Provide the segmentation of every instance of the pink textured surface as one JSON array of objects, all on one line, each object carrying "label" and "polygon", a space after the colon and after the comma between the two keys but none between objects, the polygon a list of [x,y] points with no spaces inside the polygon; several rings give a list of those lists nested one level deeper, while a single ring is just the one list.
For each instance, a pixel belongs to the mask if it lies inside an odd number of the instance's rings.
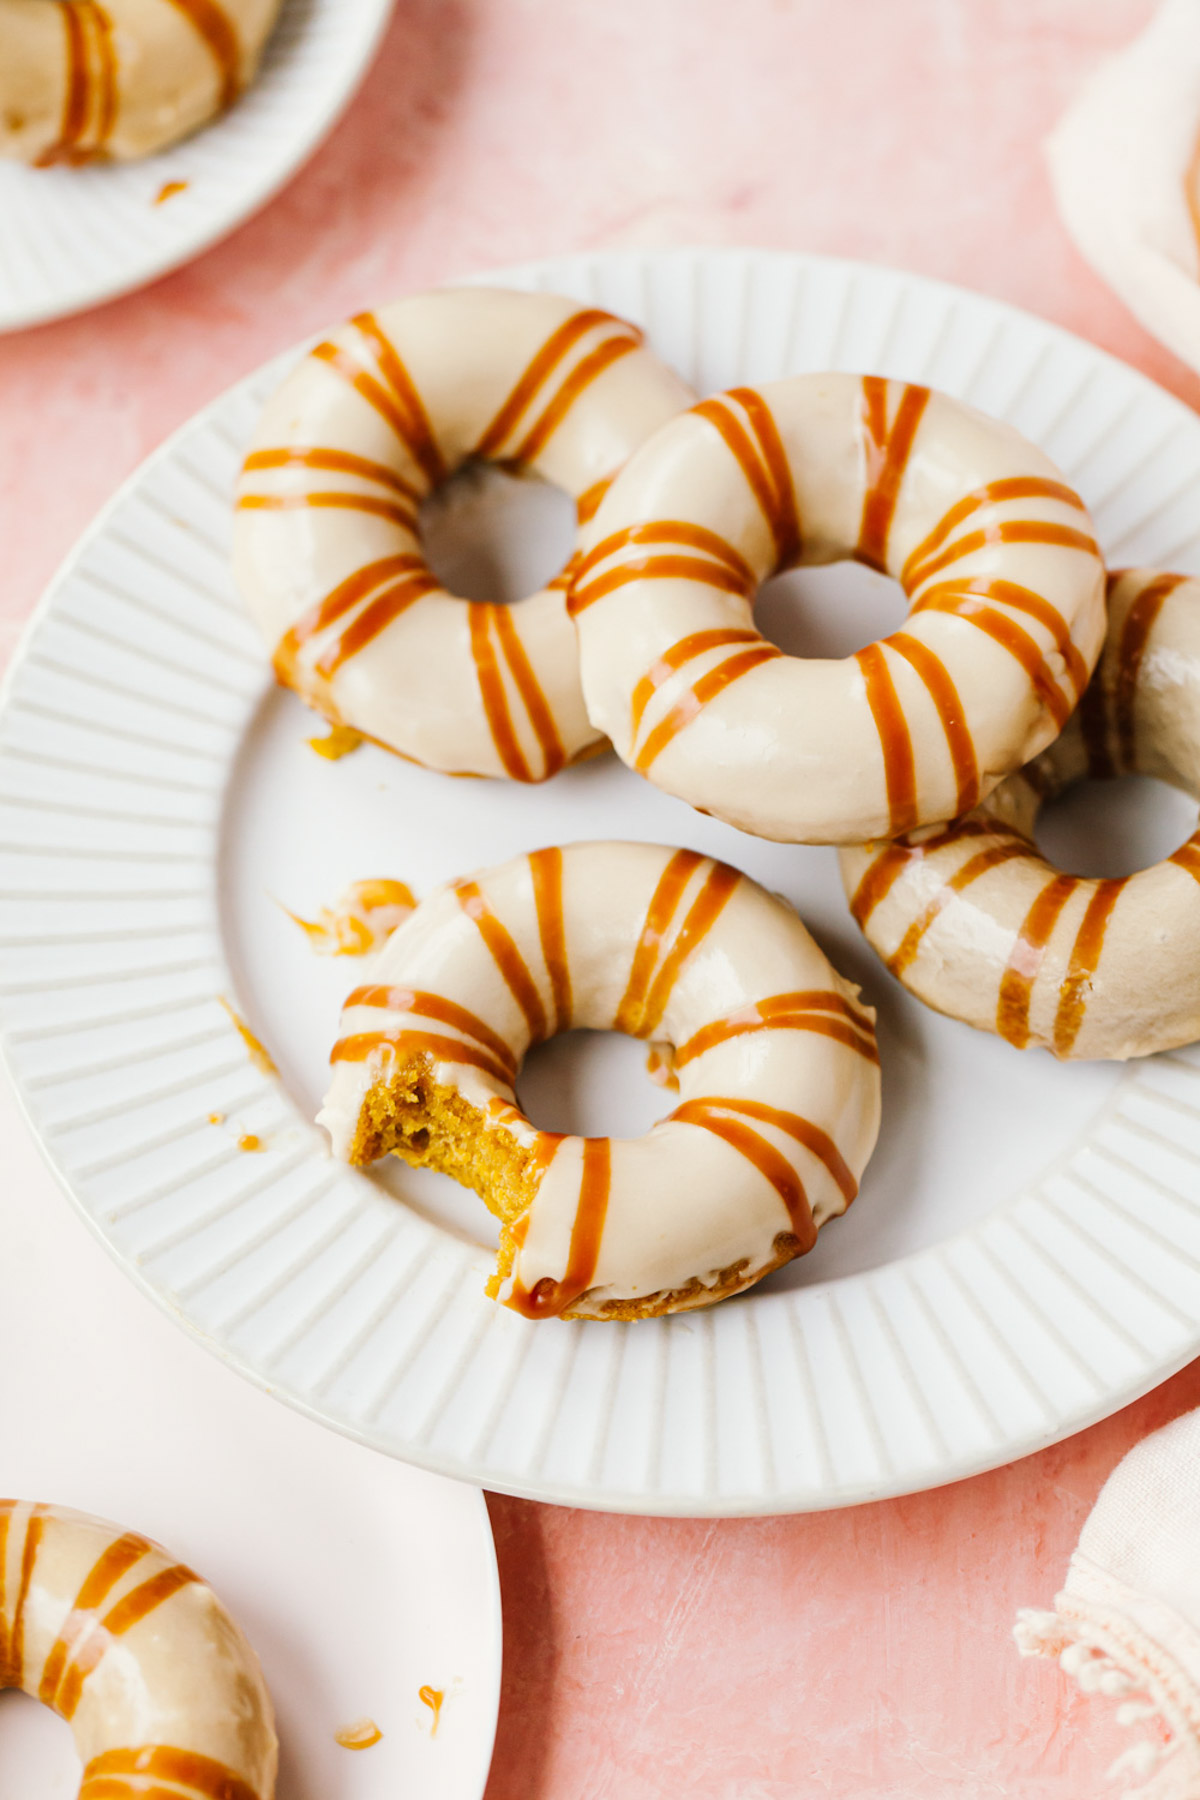
[{"label": "pink textured surface", "polygon": [[[741,0],[402,0],[379,64],[350,117],[284,196],[223,246],[168,281],[86,317],[0,342],[0,651],[10,647],[50,572],[117,481],[198,405],[282,346],[367,303],[450,275],[571,248],[695,241],[801,247],[896,263],[978,287],[1050,316],[1134,362],[1195,404],[1200,386],[1142,333],[1074,255],[1055,218],[1038,145],[1088,67],[1142,25],[1148,0]],[[887,1800],[1079,1800],[1123,1741],[1105,1703],[1082,1699],[1053,1668],[1018,1662],[1008,1634],[1016,1605],[1049,1603],[1085,1513],[1110,1466],[1140,1434],[1200,1399],[1200,1365],[1108,1423],[1017,1466],[938,1493],[829,1516],[716,1524],[627,1520],[493,1502],[507,1608],[508,1662],[499,1746],[487,1800],[649,1800],[782,1800],[801,1795]]]}]

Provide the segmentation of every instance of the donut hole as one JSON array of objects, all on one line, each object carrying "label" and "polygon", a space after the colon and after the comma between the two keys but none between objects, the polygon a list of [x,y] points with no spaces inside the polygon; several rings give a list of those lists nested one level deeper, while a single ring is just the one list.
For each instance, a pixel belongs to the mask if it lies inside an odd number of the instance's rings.
[{"label": "donut hole", "polygon": [[1197,802],[1180,790],[1152,777],[1132,775],[1110,780],[1081,780],[1044,805],[1035,824],[1035,838],[1041,852],[1054,867],[1081,877],[1108,878],[1129,875],[1166,859],[1197,827]]},{"label": "donut hole", "polygon": [[648,1044],[616,1032],[577,1030],[561,1034],[530,1051],[517,1082],[517,1101],[528,1118],[542,1130],[592,1137],[634,1138],[644,1134],[677,1103],[674,1095],[648,1077]]},{"label": "donut hole", "polygon": [[789,655],[806,658],[841,659],[896,630],[907,612],[907,602],[898,581],[862,564],[847,560],[830,564],[794,569],[771,578],[759,589],[754,608],[755,625],[765,638]]},{"label": "donut hole", "polygon": [[81,1778],[81,1765],[70,1726],[52,1710],[18,1689],[0,1690],[0,1769],[4,1770],[0,1786],[2,1800],[18,1796],[67,1796],[76,1794]]},{"label": "donut hole", "polygon": [[469,461],[423,501],[420,512],[422,547],[429,566],[447,591],[464,599],[509,604],[537,591],[558,574],[574,550],[577,526],[574,503],[565,492],[534,477],[515,474],[491,464]]}]

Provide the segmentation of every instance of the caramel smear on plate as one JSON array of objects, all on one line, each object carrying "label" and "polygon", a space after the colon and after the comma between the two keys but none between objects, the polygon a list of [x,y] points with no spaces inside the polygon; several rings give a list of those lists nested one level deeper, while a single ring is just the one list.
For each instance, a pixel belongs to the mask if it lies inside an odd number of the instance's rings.
[{"label": "caramel smear on plate", "polygon": [[267,1075],[278,1075],[278,1069],[268,1051],[225,997],[217,996],[219,1002],[225,1010],[245,1044],[251,1062],[261,1072]]},{"label": "caramel smear on plate", "polygon": [[376,1722],[367,1716],[335,1731],[335,1741],[346,1750],[359,1751],[371,1748],[382,1739],[383,1734]]},{"label": "caramel smear on plate", "polygon": [[178,194],[186,190],[190,184],[185,180],[170,180],[164,182],[157,194],[153,203],[156,206],[160,206]]},{"label": "caramel smear on plate", "polygon": [[207,1117],[207,1121],[210,1125],[219,1126],[225,1122],[225,1114],[217,1112],[211,1112]]},{"label": "caramel smear on plate", "polygon": [[430,1730],[431,1737],[436,1735],[440,1718],[440,1714],[444,1700],[444,1692],[427,1685],[420,1688],[418,1698],[431,1709],[432,1719]]},{"label": "caramel smear on plate", "polygon": [[310,746],[315,752],[326,760],[335,761],[355,751],[364,741],[362,734],[350,727],[336,724],[325,737],[315,737],[308,740]]},{"label": "caramel smear on plate", "polygon": [[376,950],[417,905],[411,890],[404,882],[386,879],[371,879],[355,883],[329,908],[322,908],[316,920],[307,920],[285,909],[290,917],[304,930],[314,951],[319,955],[362,956]]}]

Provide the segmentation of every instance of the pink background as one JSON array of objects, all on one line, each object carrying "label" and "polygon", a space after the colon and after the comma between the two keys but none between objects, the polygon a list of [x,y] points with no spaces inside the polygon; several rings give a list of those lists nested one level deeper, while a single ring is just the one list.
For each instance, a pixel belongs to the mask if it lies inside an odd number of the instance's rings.
[{"label": "pink background", "polygon": [[[1073,328],[1135,363],[1195,404],[1200,385],[1138,329],[1074,254],[1055,218],[1039,144],[1087,69],[1144,22],[1147,0],[593,0],[401,0],[381,57],[352,113],[286,194],[225,244],[170,280],[83,318],[0,341],[0,652],[7,653],[51,571],[115,484],[196,407],[280,348],[366,304],[464,272],[573,248],[695,242],[802,247],[903,265],[1003,296]],[[1087,1509],[1112,1463],[1146,1430],[1200,1400],[1200,1364],[1146,1400],[1073,1441],[1006,1470],[924,1496],[829,1515],[744,1522],[640,1521],[492,1501],[506,1605],[507,1664],[499,1743],[487,1800],[792,1800],[797,1797],[1080,1800],[1124,1741],[1105,1702],[1082,1699],[1054,1668],[1019,1662],[1008,1634],[1017,1605],[1049,1603]]]}]

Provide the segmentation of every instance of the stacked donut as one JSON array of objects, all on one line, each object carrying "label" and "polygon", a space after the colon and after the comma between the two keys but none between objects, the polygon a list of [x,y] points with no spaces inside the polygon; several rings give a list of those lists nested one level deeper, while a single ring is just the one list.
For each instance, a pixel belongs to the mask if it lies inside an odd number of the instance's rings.
[{"label": "stacked donut", "polygon": [[[469,288],[417,297],[356,319],[316,347],[267,405],[239,490],[235,566],[280,676],[337,727],[439,770],[541,782],[608,741],[632,770],[694,806],[761,838],[838,845],[854,914],[893,972],[934,1007],[1061,1055],[1128,1056],[1200,1033],[1176,978],[1183,933],[1200,931],[1200,842],[1129,882],[1087,882],[1049,870],[1030,837],[1037,804],[1078,774],[1143,770],[1192,787],[1194,584],[1138,573],[1115,582],[1106,641],[1105,572],[1083,503],[1048,460],[1013,430],[927,388],[868,376],[815,374],[695,400],[625,321],[554,296]],[[879,1129],[879,1062],[872,1011],[830,965],[791,909],[733,869],[685,849],[629,844],[555,846],[448,884],[407,914],[345,1006],[323,1118],[339,1155],[358,1164],[392,1152],[473,1185],[502,1221],[501,1251],[490,1292],[528,1316],[634,1317],[704,1304],[745,1287],[814,1243],[818,1227],[851,1201]],[[491,461],[562,487],[577,503],[578,539],[566,567],[539,593],[509,607],[459,600],[440,585],[422,553],[421,502],[470,460]],[[575,1026],[642,1036],[680,1088],[680,1104],[643,1139],[566,1139],[538,1130],[518,1108],[514,1082],[531,1045]],[[909,603],[902,629],[840,661],[787,658],[754,628],[755,593],[778,570],[853,558],[895,578]],[[1150,978],[1132,955],[1149,908],[1163,945]]]}]

